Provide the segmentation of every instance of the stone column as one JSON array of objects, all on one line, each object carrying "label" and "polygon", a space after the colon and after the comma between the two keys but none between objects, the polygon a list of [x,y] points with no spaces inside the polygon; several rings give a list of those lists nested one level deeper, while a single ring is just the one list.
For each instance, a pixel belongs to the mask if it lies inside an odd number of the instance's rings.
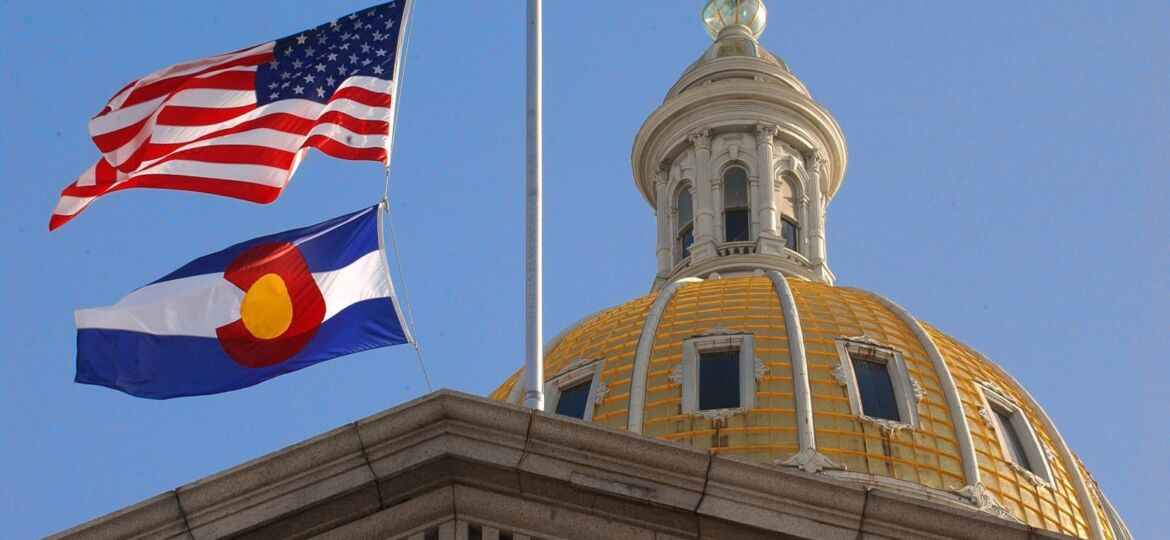
[{"label": "stone column", "polygon": [[774,138],[778,131],[778,127],[770,124],[758,123],[755,131],[756,137],[759,175],[760,179],[758,190],[760,202],[758,212],[760,226],[757,244],[757,252],[766,254],[781,255],[783,251],[783,240],[778,230],[779,221],[775,195],[776,181],[774,167],[775,158],[773,143]]},{"label": "stone column", "polygon": [[[761,200],[762,194],[760,190],[760,182],[759,175],[751,173],[748,177],[748,188],[750,196],[749,203],[758,206]],[[751,213],[749,238],[753,238],[758,237],[761,230],[762,230],[760,218],[761,212],[757,212],[753,210]]]},{"label": "stone column", "polygon": [[672,268],[671,259],[672,237],[671,225],[672,217],[672,201],[667,190],[669,177],[668,163],[662,162],[655,171],[654,183],[656,191],[657,243],[656,255],[657,259],[657,271],[660,276],[665,276]]},{"label": "stone column", "polygon": [[711,146],[710,129],[703,129],[689,136],[690,141],[694,147],[696,164],[695,193],[695,239],[691,249],[691,261],[696,262],[716,255],[714,235],[714,222],[715,214],[712,198],[712,186],[710,170]]},{"label": "stone column", "polygon": [[711,174],[711,207],[713,210],[713,237],[717,243],[721,243],[725,241],[723,212],[724,206],[722,178],[719,174]]},{"label": "stone column", "polygon": [[808,254],[810,261],[814,267],[823,266],[826,260],[826,252],[824,227],[825,195],[822,191],[821,179],[825,173],[824,168],[826,161],[820,154],[818,150],[814,149],[805,155],[805,166],[808,179],[806,190],[810,199],[809,208],[809,223],[801,225],[808,228],[809,246]]}]

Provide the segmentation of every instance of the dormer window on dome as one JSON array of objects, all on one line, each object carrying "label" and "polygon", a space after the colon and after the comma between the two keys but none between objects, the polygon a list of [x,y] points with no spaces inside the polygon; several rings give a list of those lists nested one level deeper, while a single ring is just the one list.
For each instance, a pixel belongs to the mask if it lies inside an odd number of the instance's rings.
[{"label": "dormer window on dome", "polygon": [[976,385],[983,402],[978,411],[985,424],[995,432],[1003,459],[1035,483],[1050,485],[1052,481],[1052,474],[1047,455],[1022,409],[997,385],[986,382],[980,382]]},{"label": "dormer window on dome", "polygon": [[867,337],[862,336],[855,338],[844,338],[836,341],[840,362],[833,373],[839,384],[845,388],[852,412],[863,420],[876,424],[886,431],[919,427],[919,417],[914,384],[909,376],[902,353]]},{"label": "dormer window on dome", "polygon": [[599,377],[602,367],[603,360],[577,360],[547,381],[544,386],[547,408],[557,414],[585,420],[592,420],[595,405],[607,392]]}]

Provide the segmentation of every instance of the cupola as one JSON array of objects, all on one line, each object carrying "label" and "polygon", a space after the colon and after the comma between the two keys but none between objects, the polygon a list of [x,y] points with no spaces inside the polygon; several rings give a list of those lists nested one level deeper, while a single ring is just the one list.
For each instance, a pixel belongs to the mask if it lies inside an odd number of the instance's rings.
[{"label": "cupola", "polygon": [[764,29],[768,13],[762,2],[754,0],[709,0],[703,12],[704,25],[716,40],[681,76],[658,108],[646,119],[635,139],[631,160],[635,182],[657,216],[657,267],[653,290],[679,278],[745,274],[760,270],[776,270],[782,274],[830,284],[835,280],[827,264],[824,220],[826,207],[842,181],[848,159],[843,133],[833,116],[817,102],[783,62],[756,41]]}]

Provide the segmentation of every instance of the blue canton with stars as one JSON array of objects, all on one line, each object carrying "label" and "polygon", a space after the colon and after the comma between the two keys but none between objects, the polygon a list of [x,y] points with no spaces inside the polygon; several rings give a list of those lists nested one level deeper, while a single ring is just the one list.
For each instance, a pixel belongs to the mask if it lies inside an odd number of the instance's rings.
[{"label": "blue canton with stars", "polygon": [[275,42],[272,61],[259,65],[256,74],[256,96],[258,105],[264,105],[284,99],[307,99],[322,103],[327,102],[341,83],[351,76],[369,76],[387,80],[392,79],[405,0],[397,0],[360,11],[310,30],[279,39]]}]

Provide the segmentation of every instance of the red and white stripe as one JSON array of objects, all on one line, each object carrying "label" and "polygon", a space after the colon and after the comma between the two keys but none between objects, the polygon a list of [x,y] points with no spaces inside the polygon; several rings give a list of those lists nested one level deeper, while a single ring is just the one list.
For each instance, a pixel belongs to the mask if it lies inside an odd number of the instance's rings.
[{"label": "red and white stripe", "polygon": [[288,99],[257,106],[255,85],[256,67],[272,59],[273,42],[240,51],[175,65],[137,80],[118,92],[90,123],[91,136],[103,155],[99,162],[64,189],[49,224],[50,231],[71,220],[98,197],[110,192],[131,188],[175,189],[215,194],[261,203],[272,202],[284,188],[308,147],[342,159],[386,161],[392,114],[393,81],[363,75],[343,79],[327,104],[304,99]]}]

